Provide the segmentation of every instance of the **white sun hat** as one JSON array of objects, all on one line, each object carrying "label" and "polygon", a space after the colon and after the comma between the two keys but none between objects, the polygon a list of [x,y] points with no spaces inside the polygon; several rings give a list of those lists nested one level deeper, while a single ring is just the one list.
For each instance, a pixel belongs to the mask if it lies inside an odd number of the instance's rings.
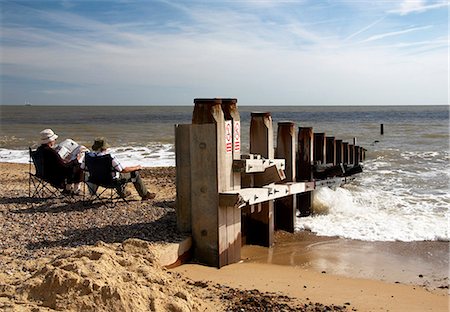
[{"label": "white sun hat", "polygon": [[58,138],[58,134],[57,136],[52,129],[45,129],[40,132],[41,138],[41,143],[44,144],[48,143],[52,141],[54,141]]}]

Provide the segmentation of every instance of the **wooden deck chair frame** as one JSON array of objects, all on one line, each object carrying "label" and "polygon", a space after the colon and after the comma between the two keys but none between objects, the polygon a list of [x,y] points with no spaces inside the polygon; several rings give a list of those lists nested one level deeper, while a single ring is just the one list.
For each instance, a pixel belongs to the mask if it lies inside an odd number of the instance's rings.
[{"label": "wooden deck chair frame", "polygon": [[[63,192],[64,188],[63,186],[59,187],[55,186],[44,177],[44,169],[42,160],[39,154],[36,150],[33,151],[29,146],[29,187],[28,194],[30,198],[51,198],[53,197],[58,198],[65,195],[61,192]],[[33,174],[32,170],[32,164],[34,165],[35,171]]]},{"label": "wooden deck chair frame", "polygon": [[[85,185],[87,185],[90,194],[98,200],[104,205],[110,207],[115,207],[118,201],[122,200],[128,204],[128,202],[123,195],[126,185],[132,181],[125,179],[121,179],[113,178],[113,174],[116,172],[112,165],[112,158],[109,154],[97,156],[90,156],[88,152],[85,155],[86,172]],[[99,192],[97,188],[93,190],[92,184],[98,187],[104,188]],[[101,196],[107,193],[109,190],[109,196],[105,198]],[[121,193],[117,192],[118,187],[122,189]]]}]

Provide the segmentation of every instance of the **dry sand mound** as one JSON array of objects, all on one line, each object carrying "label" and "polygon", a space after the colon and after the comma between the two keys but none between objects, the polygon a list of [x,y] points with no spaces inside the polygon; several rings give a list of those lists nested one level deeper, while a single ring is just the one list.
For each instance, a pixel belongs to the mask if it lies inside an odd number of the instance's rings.
[{"label": "dry sand mound", "polygon": [[94,246],[77,248],[67,252],[49,262],[39,269],[28,279],[8,287],[0,287],[0,298],[10,298],[9,302],[2,305],[0,300],[0,309],[39,311],[52,310],[71,311],[196,311],[213,310],[197,298],[187,289],[182,281],[176,279],[161,267],[157,262],[157,256],[152,250],[152,245],[144,241],[136,239],[129,239],[120,244],[108,245],[101,242]]}]

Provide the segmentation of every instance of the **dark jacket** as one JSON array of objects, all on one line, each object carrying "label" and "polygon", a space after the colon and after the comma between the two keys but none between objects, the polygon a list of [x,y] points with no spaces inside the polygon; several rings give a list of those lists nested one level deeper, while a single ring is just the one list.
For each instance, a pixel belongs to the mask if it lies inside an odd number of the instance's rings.
[{"label": "dark jacket", "polygon": [[59,187],[63,187],[67,183],[74,183],[82,181],[82,170],[80,169],[80,165],[76,159],[68,163],[65,163],[56,151],[52,148],[45,144],[43,144],[36,150],[41,154],[43,174],[44,178],[52,184]]}]

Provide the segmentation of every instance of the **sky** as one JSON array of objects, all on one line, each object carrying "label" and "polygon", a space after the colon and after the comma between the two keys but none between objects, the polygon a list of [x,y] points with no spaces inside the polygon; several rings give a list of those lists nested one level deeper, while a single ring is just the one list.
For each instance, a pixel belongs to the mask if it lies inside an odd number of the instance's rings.
[{"label": "sky", "polygon": [[168,0],[137,1],[39,0],[26,1],[0,0],[1,9],[0,54],[0,104],[6,105],[30,103],[34,105],[191,105],[194,98],[237,97],[239,105],[449,105],[449,4],[447,0],[230,0],[226,1]]}]

